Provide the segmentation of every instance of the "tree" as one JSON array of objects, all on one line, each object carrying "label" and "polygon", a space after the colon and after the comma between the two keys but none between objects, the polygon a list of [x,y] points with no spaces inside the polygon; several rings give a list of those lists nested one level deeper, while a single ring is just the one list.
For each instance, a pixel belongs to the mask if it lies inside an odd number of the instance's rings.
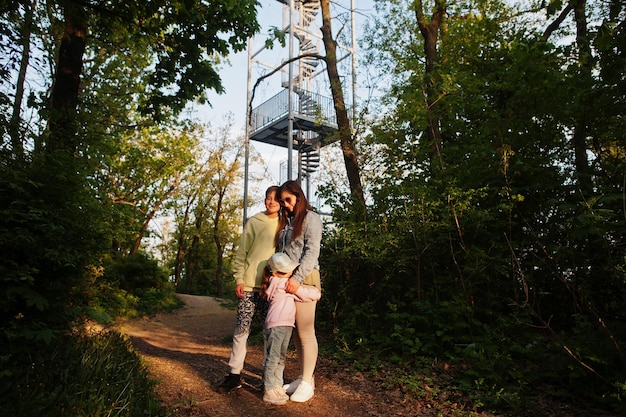
[{"label": "tree", "polygon": [[326,54],[324,59],[327,66],[327,72],[329,80],[335,109],[341,148],[352,197],[354,202],[365,208],[365,201],[355,143],[355,139],[353,136],[343,94],[341,79],[337,67],[337,44],[333,37],[331,22],[330,4],[329,0],[320,1],[323,23],[321,30]]},{"label": "tree", "polygon": [[[239,210],[239,200],[234,197],[233,186],[241,176],[241,166],[240,161],[243,147],[239,145],[234,149],[227,147],[226,137],[229,133],[229,129],[221,132],[224,136],[217,140],[222,140],[222,146],[217,147],[218,151],[212,156],[212,164],[218,168],[213,171],[213,177],[210,183],[209,193],[213,195],[214,203],[214,214],[212,219],[213,239],[216,249],[216,267],[214,279],[214,286],[216,293],[220,297],[224,295],[224,263],[225,251],[227,246],[233,247],[234,239],[236,235],[233,231],[233,225]],[[238,141],[241,145],[244,141]]]},{"label": "tree", "polygon": [[446,1],[442,0],[437,0],[434,5],[431,19],[428,22],[423,9],[424,6],[422,1],[417,1],[413,4],[415,16],[421,34],[423,38],[425,65],[424,77],[426,105],[428,117],[428,125],[426,129],[426,134],[432,144],[431,169],[433,169],[433,173],[438,172],[433,168],[438,164],[438,170],[443,170],[443,163],[441,154],[443,145],[440,129],[440,118],[438,109],[439,107],[438,103],[443,94],[443,89],[441,83],[441,74],[438,73],[439,68],[439,59],[437,48],[439,32],[444,24],[444,18],[446,14]]},{"label": "tree", "polygon": [[178,194],[182,174],[193,159],[192,151],[197,145],[198,138],[193,126],[181,126],[177,132],[171,126],[166,132],[155,127],[127,133],[119,139],[119,144],[115,145],[117,152],[108,158],[107,171],[102,173],[106,181],[101,187],[104,202],[119,206],[111,211],[117,220],[112,220],[115,235],[113,251],[131,255],[137,253],[150,223],[164,204],[175,199]]},{"label": "tree", "polygon": [[33,26],[33,17],[35,5],[25,5],[24,21],[22,27],[22,34],[21,38],[22,46],[22,53],[19,61],[20,63],[15,90],[14,102],[11,117],[9,123],[9,135],[11,139],[11,144],[13,155],[17,158],[23,158],[23,141],[22,137],[23,133],[20,128],[21,124],[21,112],[24,95],[24,85],[26,81],[26,73],[29,63],[31,33]]},{"label": "tree", "polygon": [[[126,2],[99,3],[62,1],[44,4],[9,1],[2,3],[2,88],[0,104],[4,115],[13,114],[12,118],[2,118],[1,200],[0,210],[3,214],[1,247],[7,255],[0,266],[3,273],[1,311],[2,336],[18,333],[31,336],[32,329],[41,329],[40,334],[49,337],[49,329],[65,328],[87,302],[88,271],[95,270],[101,256],[111,250],[110,238],[115,233],[110,229],[112,211],[105,209],[107,195],[102,194],[102,174],[110,168],[114,171],[122,167],[107,158],[120,152],[114,139],[131,138],[133,132],[156,132],[149,119],[129,116],[143,114],[160,123],[169,123],[192,100],[204,101],[206,88],[223,91],[215,66],[221,57],[245,47],[247,38],[257,30],[255,1],[167,2],[160,1],[134,5]],[[135,251],[148,222],[176,182],[175,178],[161,190],[143,188],[144,197],[151,193],[154,200],[143,207],[144,219],[137,227],[128,251]],[[129,200],[118,194],[118,207],[130,207]]]},{"label": "tree", "polygon": [[240,161],[243,141],[231,139],[232,120],[228,119],[223,127],[205,133],[197,165],[189,173],[182,188],[184,199],[180,200],[176,212],[177,245],[174,267],[176,282],[189,293],[212,294],[222,296],[224,292],[224,279],[227,274],[223,261],[233,256],[226,251],[233,250],[237,238],[238,218],[241,209],[238,194],[240,183],[242,177]]},{"label": "tree", "polygon": [[[588,395],[586,377],[603,381],[596,395],[621,395],[613,390],[624,363],[620,337],[625,328],[615,313],[623,294],[624,224],[622,198],[614,192],[623,187],[623,170],[610,162],[623,153],[623,132],[614,128],[624,124],[617,112],[623,110],[622,76],[603,79],[596,58],[603,56],[621,68],[617,55],[623,6],[597,4],[578,15],[578,38],[574,44],[563,38],[571,27],[564,26],[549,43],[542,36],[549,23],[539,21],[546,8],[533,9],[526,13],[503,2],[488,0],[469,3],[432,1],[424,2],[377,2],[380,20],[368,30],[368,49],[391,86],[383,92],[383,112],[373,126],[369,145],[375,150],[379,175],[368,180],[372,200],[367,212],[371,227],[366,233],[348,222],[337,222],[325,244],[322,269],[335,278],[327,283],[327,300],[332,306],[336,333],[355,341],[367,339],[366,345],[380,343],[380,350],[402,362],[419,355],[460,355],[483,377],[491,374],[493,386],[511,386],[506,375],[527,373],[523,362],[531,367],[535,357],[546,355],[553,359],[554,368],[569,374],[572,388]],[[491,348],[505,337],[512,356],[493,358]],[[517,346],[526,346],[529,339],[542,347],[517,357]],[[581,172],[591,172],[591,194],[584,193]],[[580,128],[584,142],[577,141],[575,131]],[[549,6],[559,9],[565,2],[551,2]],[[587,159],[587,171],[580,156],[583,149]],[[569,2],[572,11],[584,2]],[[596,112],[588,110],[587,103],[595,103]]]},{"label": "tree", "polygon": [[[576,43],[578,52],[577,75],[577,91],[587,92],[592,84],[592,55],[591,43],[588,33],[586,0],[578,0],[565,4],[555,21],[550,24],[543,34],[543,40],[548,41],[553,34],[564,22],[568,14],[573,12],[576,29]],[[572,140],[574,151],[574,160],[579,186],[583,194],[588,195],[592,192],[592,183],[590,167],[588,163],[587,154],[588,146],[586,142],[588,135],[588,111],[586,107],[587,99],[584,95],[575,100],[574,107],[576,121],[573,128]],[[560,2],[551,2],[548,13],[555,13]]]},{"label": "tree", "polygon": [[117,39],[133,42],[139,42],[146,46],[155,60],[153,69],[143,78],[148,96],[141,108],[160,120],[164,108],[170,108],[175,114],[183,109],[187,101],[197,98],[203,99],[206,88],[224,91],[214,66],[213,54],[227,55],[230,50],[238,51],[245,48],[247,38],[259,29],[256,20],[255,1],[246,0],[235,5],[225,1],[199,2],[153,2],[132,6],[125,2],[112,2],[105,6],[67,2],[59,2],[61,13],[60,20],[65,28],[61,44],[52,98],[52,108],[73,110],[78,102],[78,90],[83,64],[87,32],[92,29],[93,35],[104,43],[107,36],[114,35]]}]

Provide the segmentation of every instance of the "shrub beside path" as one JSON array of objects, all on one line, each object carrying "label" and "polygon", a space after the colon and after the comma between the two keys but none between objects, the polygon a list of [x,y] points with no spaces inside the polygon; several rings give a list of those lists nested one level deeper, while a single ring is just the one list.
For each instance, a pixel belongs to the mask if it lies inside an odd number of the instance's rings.
[{"label": "shrub beside path", "polygon": [[[487,414],[462,411],[457,404],[437,404],[430,401],[419,401],[397,390],[383,389],[381,381],[366,378],[363,374],[343,369],[321,359],[316,370],[316,393],[313,399],[306,403],[289,403],[283,406],[272,406],[262,402],[262,364],[263,354],[261,346],[249,346],[244,373],[244,387],[229,394],[222,394],[215,391],[214,386],[228,371],[227,363],[230,355],[230,344],[223,342],[224,337],[232,335],[235,321],[235,311],[222,307],[219,300],[210,297],[186,295],[179,295],[186,305],[173,313],[156,315],[151,317],[123,321],[116,324],[116,329],[129,337],[136,350],[144,359],[151,375],[158,382],[157,391],[163,402],[175,416],[189,417],[214,416],[226,417],[263,416],[301,416],[305,417],[328,416],[489,416]],[[297,377],[296,359],[290,351],[284,378],[289,381]]]}]

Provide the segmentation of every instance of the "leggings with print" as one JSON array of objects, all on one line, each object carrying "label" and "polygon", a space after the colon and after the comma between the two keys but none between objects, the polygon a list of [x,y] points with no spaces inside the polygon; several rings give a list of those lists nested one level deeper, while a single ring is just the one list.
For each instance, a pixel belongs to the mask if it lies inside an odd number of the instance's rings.
[{"label": "leggings with print", "polygon": [[243,298],[239,299],[237,309],[236,325],[233,337],[232,349],[230,359],[228,364],[230,368],[230,372],[234,374],[241,374],[243,369],[247,350],[247,341],[249,336],[254,315],[257,310],[263,319],[266,313],[266,306],[267,302],[261,298],[258,292],[250,292],[246,291]]}]

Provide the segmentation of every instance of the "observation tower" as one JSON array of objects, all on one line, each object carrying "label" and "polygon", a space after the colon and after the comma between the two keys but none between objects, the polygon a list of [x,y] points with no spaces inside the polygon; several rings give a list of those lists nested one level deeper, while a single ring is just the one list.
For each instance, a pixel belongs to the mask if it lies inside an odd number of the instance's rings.
[{"label": "observation tower", "polygon": [[[263,47],[253,50],[253,38],[248,42],[248,88],[245,161],[244,210],[244,222],[247,217],[247,202],[249,153],[250,140],[286,149],[287,180],[295,179],[300,182],[309,199],[310,177],[319,167],[321,149],[337,140],[337,127],[335,111],[323,57],[325,53],[320,29],[322,25],[321,0],[274,0],[282,6],[282,26],[269,27],[270,31],[278,29],[285,34],[285,47],[276,50],[268,48],[264,41]],[[343,75],[343,80],[352,80],[352,94],[346,94],[346,103],[351,96],[354,116],[355,78],[355,0],[350,0],[350,4],[345,7],[334,1],[331,11],[334,15],[331,22],[334,32],[337,22],[352,36],[345,42],[337,38],[338,63],[352,57],[351,64]],[[265,94],[270,90],[269,99],[258,99],[261,84]],[[276,60],[277,54],[282,62],[278,65],[266,64],[272,59]],[[297,157],[294,171],[294,152]],[[297,177],[292,179],[295,171]]]}]

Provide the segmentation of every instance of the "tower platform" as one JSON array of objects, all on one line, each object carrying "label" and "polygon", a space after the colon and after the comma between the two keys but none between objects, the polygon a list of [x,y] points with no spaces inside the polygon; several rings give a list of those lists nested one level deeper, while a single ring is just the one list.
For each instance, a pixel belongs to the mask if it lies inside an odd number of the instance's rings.
[{"label": "tower platform", "polygon": [[[293,148],[297,150],[315,140],[321,140],[318,146],[322,147],[335,141],[337,128],[336,119],[332,98],[322,96],[316,93],[296,88],[292,94],[293,134],[294,138]],[[289,89],[283,89],[282,91],[252,110],[251,115],[250,140],[253,140],[281,147],[288,147]]]}]

